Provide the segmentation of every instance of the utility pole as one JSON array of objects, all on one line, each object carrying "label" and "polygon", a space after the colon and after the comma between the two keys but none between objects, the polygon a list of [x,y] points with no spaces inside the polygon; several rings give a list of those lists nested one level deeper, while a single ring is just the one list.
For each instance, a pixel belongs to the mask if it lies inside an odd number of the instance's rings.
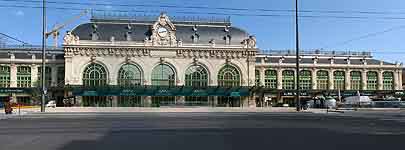
[{"label": "utility pole", "polygon": [[299,49],[299,36],[298,19],[298,0],[296,0],[295,18],[295,22],[296,40],[296,78],[295,82],[296,86],[296,110],[299,111],[301,110],[300,95],[300,87],[299,83],[300,77],[299,60],[300,60]]},{"label": "utility pole", "polygon": [[45,97],[46,93],[45,76],[46,72],[45,74],[46,69],[45,68],[46,54],[45,50],[46,46],[46,36],[45,38],[46,30],[46,8],[45,6],[46,2],[47,1],[43,0],[42,9],[42,22],[43,26],[42,27],[42,78],[42,85],[41,102],[41,112],[45,112]]}]

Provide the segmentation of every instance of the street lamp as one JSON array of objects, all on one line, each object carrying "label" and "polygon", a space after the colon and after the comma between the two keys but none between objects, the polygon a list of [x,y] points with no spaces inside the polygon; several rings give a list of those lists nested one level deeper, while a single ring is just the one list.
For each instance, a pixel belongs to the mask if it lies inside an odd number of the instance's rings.
[{"label": "street lamp", "polygon": [[300,88],[299,81],[300,77],[299,62],[300,58],[299,57],[299,41],[298,18],[298,0],[295,0],[296,4],[295,15],[295,23],[296,41],[296,78],[295,82],[296,86],[296,110],[299,111],[301,110],[300,95]]},{"label": "street lamp", "polygon": [[46,54],[45,49],[46,41],[45,37],[46,31],[46,11],[45,4],[46,4],[45,0],[43,0],[42,9],[42,44],[42,79],[42,85],[41,102],[41,112],[45,112],[45,97],[46,93],[45,76],[46,72],[45,74],[46,69],[45,68]]}]

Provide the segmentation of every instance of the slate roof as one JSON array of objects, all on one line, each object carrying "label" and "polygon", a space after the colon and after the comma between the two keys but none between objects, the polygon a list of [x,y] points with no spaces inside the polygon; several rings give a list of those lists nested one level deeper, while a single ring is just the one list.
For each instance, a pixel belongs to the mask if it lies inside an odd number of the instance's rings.
[{"label": "slate roof", "polygon": [[[126,35],[128,31],[132,32],[131,33],[131,37],[132,41],[143,42],[145,38],[150,36],[151,32],[151,27],[153,24],[151,21],[150,23],[146,22],[138,23],[134,21],[130,23],[104,22],[97,22],[85,23],[78,26],[72,30],[72,34],[79,36],[79,40],[91,40],[93,31],[92,25],[95,24],[97,25],[97,34],[100,41],[110,41],[112,35],[116,41],[127,41]],[[230,37],[231,45],[235,45],[242,44],[240,43],[250,35],[247,32],[239,28],[235,27],[228,27],[229,31],[230,32],[226,32],[225,29],[226,25],[210,25],[200,24],[197,21],[195,24],[197,27],[197,33],[193,30],[194,25],[176,24],[176,22],[173,22],[176,28],[176,36],[177,40],[181,40],[185,43],[193,43],[192,36],[196,33],[200,36],[198,42],[200,44],[208,44],[213,38],[216,44],[226,44],[224,39],[228,34]],[[131,25],[131,29],[129,30],[127,28],[129,23]]]}]

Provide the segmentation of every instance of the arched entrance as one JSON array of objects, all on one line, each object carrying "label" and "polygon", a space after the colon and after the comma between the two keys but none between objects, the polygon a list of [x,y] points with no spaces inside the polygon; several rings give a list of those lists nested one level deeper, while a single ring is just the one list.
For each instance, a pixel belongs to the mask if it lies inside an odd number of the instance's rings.
[{"label": "arched entrance", "polygon": [[[152,71],[152,75],[151,82],[152,80],[152,85],[157,86],[175,86],[175,73],[174,71],[169,65],[165,64],[159,64],[159,65],[155,67]],[[173,96],[155,96],[153,97],[152,98],[152,106],[155,107],[163,106],[174,105],[175,103],[175,97]]]},{"label": "arched entrance", "polygon": [[[107,77],[108,75],[106,70],[102,65],[94,63],[88,65],[85,69],[83,73],[83,85],[86,87],[99,87],[106,86],[107,84]],[[83,96],[82,103],[83,107],[110,107],[112,106],[112,102],[106,98],[108,97],[103,96]]]},{"label": "arched entrance", "polygon": [[[185,76],[185,86],[192,87],[204,87],[208,86],[208,73],[206,69],[200,65],[192,65],[194,66],[190,66],[186,71]],[[204,106],[208,105],[208,97],[206,96],[186,96],[185,99],[185,105],[190,106]]]},{"label": "arched entrance", "polygon": [[[123,88],[130,88],[136,86],[142,85],[142,73],[140,69],[136,66],[132,64],[124,64],[120,69],[118,73],[118,77],[117,82],[118,80],[118,85],[122,87]],[[120,107],[138,107],[142,106],[141,100],[141,96],[119,96],[118,99],[117,106]]]},{"label": "arched entrance", "polygon": [[[233,66],[227,64],[222,68],[220,70],[218,74],[218,86],[227,87],[231,87],[240,86],[241,78],[240,72]],[[219,96],[221,97],[218,97],[218,102],[217,106],[222,107],[240,107],[241,99],[240,97],[223,96]]]}]

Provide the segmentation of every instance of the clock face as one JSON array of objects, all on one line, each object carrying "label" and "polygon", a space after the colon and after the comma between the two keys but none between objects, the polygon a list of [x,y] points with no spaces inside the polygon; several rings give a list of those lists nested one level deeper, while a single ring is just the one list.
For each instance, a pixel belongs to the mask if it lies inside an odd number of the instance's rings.
[{"label": "clock face", "polygon": [[158,35],[161,37],[165,37],[166,36],[168,31],[167,30],[167,29],[163,27],[159,27],[161,28],[158,28]]}]

